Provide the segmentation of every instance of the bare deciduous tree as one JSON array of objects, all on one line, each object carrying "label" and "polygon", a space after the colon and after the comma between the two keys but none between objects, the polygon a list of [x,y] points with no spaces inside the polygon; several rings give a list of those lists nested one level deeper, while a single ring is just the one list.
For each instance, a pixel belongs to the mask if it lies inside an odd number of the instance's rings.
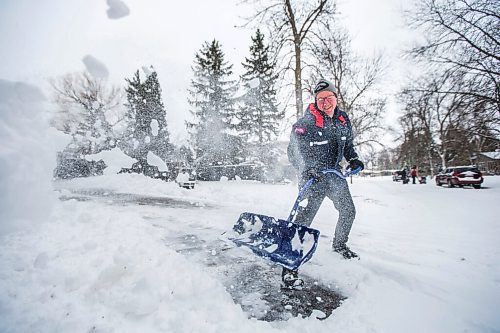
[{"label": "bare deciduous tree", "polygon": [[59,107],[52,120],[53,125],[58,129],[73,136],[73,140],[72,144],[79,153],[84,154],[91,154],[96,153],[115,144],[115,136],[112,130],[113,125],[122,120],[122,117],[114,117],[113,123],[110,123],[110,117],[106,117],[106,112],[114,109],[122,104],[122,91],[116,87],[108,87],[105,81],[101,79],[95,78],[86,72],[67,74],[59,78],[50,80],[50,83],[54,91],[54,101]]},{"label": "bare deciduous tree", "polygon": [[280,72],[282,79],[289,71],[293,72],[296,114],[296,118],[301,117],[303,110],[303,72],[305,64],[306,53],[304,55],[305,45],[311,44],[312,31],[317,30],[319,24],[323,21],[330,20],[335,12],[335,6],[332,0],[247,0],[243,2],[255,5],[256,10],[256,14],[249,18],[249,23],[256,23],[257,27],[266,24],[269,26],[269,32],[272,48],[278,61]]},{"label": "bare deciduous tree", "polygon": [[339,106],[350,115],[355,137],[355,145],[360,146],[371,146],[375,143],[382,145],[378,140],[383,130],[382,121],[386,106],[386,98],[380,96],[378,89],[384,74],[384,66],[380,55],[370,59],[358,56],[351,48],[351,40],[346,29],[326,23],[321,33],[316,35],[317,41],[311,49],[317,60],[317,65],[312,68],[313,73],[311,77],[313,81],[309,82],[310,88],[321,77],[331,79],[337,89]]},{"label": "bare deciduous tree", "polygon": [[471,162],[473,154],[498,141],[500,134],[500,7],[499,1],[479,0],[421,0],[408,16],[411,26],[424,32],[425,40],[407,52],[428,70],[408,85],[401,95],[405,108],[403,117],[416,119],[418,127],[423,128],[430,138],[429,155],[438,154],[442,168],[450,164]]},{"label": "bare deciduous tree", "polygon": [[[443,91],[456,89],[462,82],[451,76],[444,76],[437,73],[434,75],[428,74],[422,77],[403,91],[400,96],[401,101],[405,106],[403,118],[413,119],[418,123],[418,127],[423,129],[428,138],[427,140],[428,144],[427,151],[430,158],[429,162],[432,168],[432,153],[435,152],[439,155],[442,169],[446,167],[448,163],[456,158],[459,151],[461,150],[469,154],[473,153],[463,146],[470,140],[471,136],[462,125],[468,105],[466,99],[462,95],[450,93],[441,93]],[[463,135],[456,135],[460,133]]]},{"label": "bare deciduous tree", "polygon": [[[495,116],[498,120],[500,113],[500,2],[488,0],[424,0],[419,2],[415,10],[408,15],[412,27],[423,29],[426,37],[426,41],[410,50],[410,54],[428,64],[433,65],[441,71],[444,70],[446,76],[452,76],[460,78],[464,83],[460,86],[456,86],[452,89],[440,92],[458,94],[468,97],[469,103],[481,108],[490,115],[490,120]],[[498,130],[499,123],[494,124]]]}]

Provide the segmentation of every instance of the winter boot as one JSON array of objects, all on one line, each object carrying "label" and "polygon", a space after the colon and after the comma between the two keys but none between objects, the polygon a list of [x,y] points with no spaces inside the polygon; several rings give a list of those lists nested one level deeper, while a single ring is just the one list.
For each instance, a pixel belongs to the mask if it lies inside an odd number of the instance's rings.
[{"label": "winter boot", "polygon": [[338,253],[342,255],[344,259],[349,259],[358,258],[359,260],[359,256],[346,245],[344,244],[340,245],[333,245],[333,251]]},{"label": "winter boot", "polygon": [[298,277],[298,271],[291,270],[284,267],[283,266],[281,288],[284,290],[300,290],[302,289],[304,285],[304,281]]}]

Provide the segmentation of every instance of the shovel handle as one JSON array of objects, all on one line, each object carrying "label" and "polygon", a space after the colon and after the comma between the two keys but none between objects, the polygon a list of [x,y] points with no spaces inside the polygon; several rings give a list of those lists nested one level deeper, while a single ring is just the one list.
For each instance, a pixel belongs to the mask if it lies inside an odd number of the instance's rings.
[{"label": "shovel handle", "polygon": [[353,170],[348,170],[345,174],[337,170],[333,169],[327,169],[320,171],[323,173],[333,173],[340,177],[340,178],[347,179],[347,178],[360,172],[361,170],[361,168],[359,167]]}]

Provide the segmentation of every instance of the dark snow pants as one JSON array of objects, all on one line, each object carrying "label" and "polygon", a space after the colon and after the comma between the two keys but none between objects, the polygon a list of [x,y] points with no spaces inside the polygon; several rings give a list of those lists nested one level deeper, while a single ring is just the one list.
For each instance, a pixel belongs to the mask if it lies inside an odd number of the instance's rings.
[{"label": "dark snow pants", "polygon": [[[326,174],[319,181],[313,183],[305,193],[297,212],[294,222],[304,225],[310,226],[325,197],[328,197],[333,203],[339,214],[332,246],[336,247],[347,244],[349,234],[356,214],[355,207],[348,186],[347,180],[339,177],[334,174]],[[303,177],[298,186],[302,187],[309,179]]]}]

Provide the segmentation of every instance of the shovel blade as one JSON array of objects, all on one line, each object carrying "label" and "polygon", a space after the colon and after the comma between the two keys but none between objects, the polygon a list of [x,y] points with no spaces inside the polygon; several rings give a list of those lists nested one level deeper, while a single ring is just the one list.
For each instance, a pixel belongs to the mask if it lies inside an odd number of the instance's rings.
[{"label": "shovel blade", "polygon": [[245,246],[251,249],[256,255],[267,258],[289,269],[296,270],[301,265],[310,259],[317,247],[319,236],[318,230],[284,220],[274,218],[269,216],[246,212],[241,214],[233,229],[237,236],[231,239],[237,246]]}]

